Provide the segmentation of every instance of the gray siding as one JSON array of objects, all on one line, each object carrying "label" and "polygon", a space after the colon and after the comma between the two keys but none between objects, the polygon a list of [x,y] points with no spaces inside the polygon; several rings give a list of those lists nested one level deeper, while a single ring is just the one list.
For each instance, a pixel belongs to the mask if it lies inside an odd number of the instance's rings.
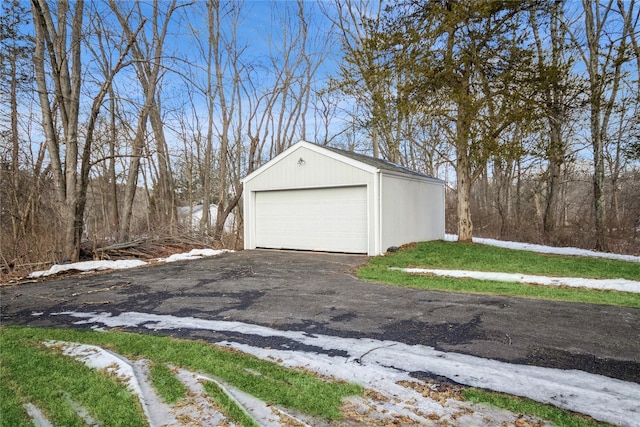
[{"label": "gray siding", "polygon": [[438,182],[433,182],[422,180],[388,175],[384,174],[382,178],[381,193],[382,206],[381,217],[381,252],[385,251],[391,246],[399,246],[406,243],[440,239],[444,239],[444,185]]}]

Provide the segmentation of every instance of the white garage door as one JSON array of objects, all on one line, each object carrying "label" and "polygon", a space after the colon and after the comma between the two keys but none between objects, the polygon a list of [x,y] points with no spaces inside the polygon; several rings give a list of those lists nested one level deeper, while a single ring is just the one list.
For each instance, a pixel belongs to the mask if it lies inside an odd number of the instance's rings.
[{"label": "white garage door", "polygon": [[368,246],[367,231],[368,231],[366,186],[257,192],[255,213],[256,223],[256,247],[268,248],[313,250],[356,253],[367,253]]}]

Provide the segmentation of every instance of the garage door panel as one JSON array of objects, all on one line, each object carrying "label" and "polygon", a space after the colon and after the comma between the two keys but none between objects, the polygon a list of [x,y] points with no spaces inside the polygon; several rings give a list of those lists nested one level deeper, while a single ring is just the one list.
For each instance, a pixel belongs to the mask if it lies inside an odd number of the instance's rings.
[{"label": "garage door panel", "polygon": [[294,190],[256,192],[256,247],[367,253],[368,240],[366,187],[352,187]]}]

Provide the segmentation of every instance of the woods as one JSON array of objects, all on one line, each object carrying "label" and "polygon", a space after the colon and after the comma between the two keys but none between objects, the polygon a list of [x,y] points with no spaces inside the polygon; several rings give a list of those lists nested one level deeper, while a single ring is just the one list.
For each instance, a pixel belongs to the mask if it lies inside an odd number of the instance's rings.
[{"label": "woods", "polygon": [[[633,0],[608,0],[603,2],[439,0],[387,2],[380,0],[317,2],[154,1],[150,2],[14,0],[3,5],[0,18],[0,106],[0,265],[4,273],[32,265],[99,256],[96,248],[143,238],[184,237],[205,245],[236,248],[242,243],[242,178],[301,139],[380,157],[447,181],[447,230],[466,242],[479,236],[636,253],[640,252],[640,160],[638,7]],[[195,223],[191,217],[195,211],[203,213]]]}]

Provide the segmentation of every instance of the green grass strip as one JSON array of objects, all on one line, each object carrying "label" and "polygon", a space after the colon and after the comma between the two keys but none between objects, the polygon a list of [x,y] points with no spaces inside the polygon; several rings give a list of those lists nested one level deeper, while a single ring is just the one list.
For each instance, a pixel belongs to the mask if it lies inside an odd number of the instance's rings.
[{"label": "green grass strip", "polygon": [[178,379],[167,365],[162,363],[152,363],[149,372],[151,381],[155,389],[165,402],[169,404],[173,404],[187,396],[187,390],[183,383]]},{"label": "green grass strip", "polygon": [[640,294],[605,290],[573,288],[492,281],[485,281],[463,278],[452,278],[414,274],[365,266],[359,270],[358,276],[363,279],[378,282],[422,289],[466,293],[473,293],[489,295],[495,295],[585,303],[613,305],[640,308]]},{"label": "green grass strip", "polygon": [[607,259],[587,257],[552,255],[520,250],[514,250],[479,244],[439,241],[420,242],[413,247],[380,257],[372,259],[371,265],[380,266],[408,267],[413,266],[418,267],[513,273],[565,277],[576,277],[600,279],[608,279],[622,278],[630,280],[640,280],[640,263]]},{"label": "green grass strip", "polygon": [[236,403],[227,393],[215,383],[210,381],[206,381],[202,384],[205,390],[219,406],[222,412],[227,418],[244,427],[259,427],[255,420],[240,407]]},{"label": "green grass strip", "polygon": [[522,398],[491,391],[473,388],[463,389],[462,395],[465,399],[472,402],[482,404],[486,404],[497,407],[516,413],[524,414],[540,418],[551,422],[558,426],[569,427],[585,427],[608,426],[612,427],[610,424],[599,422],[590,418],[561,409],[554,406],[537,402],[526,398]]},{"label": "green grass strip", "polygon": [[3,368],[7,370],[4,375],[9,377],[15,391],[23,400],[34,403],[54,425],[75,426],[85,426],[85,422],[75,411],[71,401],[76,402],[89,410],[90,416],[105,425],[117,427],[149,425],[136,398],[113,378],[107,377],[77,361],[57,353],[54,349],[44,348],[40,342],[30,341],[10,333],[4,327],[0,339],[0,350]]},{"label": "green grass strip", "polygon": [[636,293],[604,290],[550,286],[444,277],[428,275],[412,274],[390,269],[390,267],[414,267],[502,272],[554,276],[598,278],[605,276],[611,278],[625,277],[631,280],[640,278],[640,263],[573,257],[552,256],[523,251],[510,250],[481,245],[439,241],[420,243],[414,247],[380,257],[372,258],[368,264],[359,269],[358,274],[361,279],[423,289],[508,296],[597,304],[604,304],[640,308],[640,294]]},{"label": "green grass strip", "polygon": [[338,419],[342,416],[340,409],[343,397],[362,394],[362,387],[354,384],[323,380],[310,373],[285,368],[273,363],[239,352],[196,341],[179,340],[165,337],[118,332],[105,333],[89,331],[36,328],[12,327],[2,329],[2,334],[13,340],[33,340],[37,341],[56,340],[92,344],[108,348],[127,357],[148,359],[156,363],[166,364],[208,374],[262,400],[267,403],[295,409],[313,416],[318,416],[328,419]]}]

